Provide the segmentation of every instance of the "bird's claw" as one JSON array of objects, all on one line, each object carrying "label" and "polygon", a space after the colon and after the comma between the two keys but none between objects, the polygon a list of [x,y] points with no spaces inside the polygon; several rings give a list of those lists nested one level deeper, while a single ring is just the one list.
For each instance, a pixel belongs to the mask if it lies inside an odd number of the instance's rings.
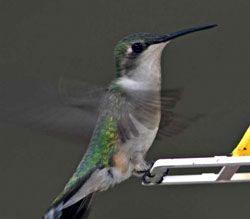
[{"label": "bird's claw", "polygon": [[[155,163],[151,161],[147,163],[151,164],[151,167],[147,170],[145,171],[143,176],[142,177],[142,182],[145,184],[150,184],[151,182],[152,181],[147,179],[149,178],[153,178],[156,176],[152,174],[151,173],[150,171],[154,164]],[[158,181],[154,182],[156,184],[161,184],[162,180],[163,182],[164,176],[168,175],[169,171],[169,169],[167,169],[163,175]]]},{"label": "bird's claw", "polygon": [[149,170],[145,171],[144,175],[142,176],[142,180],[144,184],[148,184],[151,183],[149,179],[148,181],[147,178],[152,178],[156,175],[152,175],[150,172],[150,168]]},{"label": "bird's claw", "polygon": [[149,161],[147,162],[149,166],[149,168],[145,171],[144,172],[144,173],[142,177],[142,180],[144,184],[149,184],[150,182],[151,181],[146,179],[148,178],[152,178],[156,175],[152,175],[150,172],[150,171],[153,166],[155,162],[156,161]]}]

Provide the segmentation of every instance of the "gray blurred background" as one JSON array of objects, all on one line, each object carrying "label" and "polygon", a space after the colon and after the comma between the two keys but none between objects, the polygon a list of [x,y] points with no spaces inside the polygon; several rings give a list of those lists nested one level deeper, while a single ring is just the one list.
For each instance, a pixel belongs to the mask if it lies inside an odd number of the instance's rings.
[{"label": "gray blurred background", "polygon": [[[84,1],[22,0],[24,1],[0,0],[0,81],[11,81],[15,84],[25,86],[27,76],[31,76],[38,81],[42,80],[51,81],[57,80],[61,74],[67,74],[95,84],[106,84],[114,78],[113,47],[121,37],[134,32],[150,32],[165,33],[196,25],[215,23],[219,24],[218,28],[180,38],[169,44],[163,55],[162,61],[165,87],[184,87],[184,97],[176,109],[180,112],[195,112],[207,114],[204,118],[194,124],[184,132],[176,137],[155,142],[148,155],[149,161],[160,158],[228,155],[240,139],[249,124],[250,59],[250,1],[244,0],[235,1],[231,0],[166,0],[144,1],[140,0]],[[85,146],[58,139],[16,124],[0,122],[0,177],[1,181],[0,200],[0,218],[9,219],[29,219],[40,218],[56,195],[60,192],[75,168],[85,150]],[[188,218],[221,218],[234,219],[249,218],[250,184],[201,185],[183,186],[142,187],[140,179],[133,178],[107,192],[97,195],[90,219],[111,218],[167,218],[171,219]]]}]

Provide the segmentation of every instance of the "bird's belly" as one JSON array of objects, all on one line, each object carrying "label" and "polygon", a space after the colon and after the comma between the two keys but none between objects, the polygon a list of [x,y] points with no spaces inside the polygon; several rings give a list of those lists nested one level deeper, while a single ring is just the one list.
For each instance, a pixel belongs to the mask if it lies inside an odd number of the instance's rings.
[{"label": "bird's belly", "polygon": [[[74,196],[71,201],[68,202],[65,206],[69,205],[83,197],[89,194],[98,190],[104,191],[110,187],[112,187],[116,184],[121,182],[125,180],[131,176],[135,167],[133,162],[130,162],[133,157],[139,155],[144,156],[152,144],[154,140],[158,130],[158,126],[153,129],[149,129],[144,126],[137,121],[136,120],[135,125],[139,132],[139,137],[134,137],[130,139],[121,145],[120,145],[119,149],[113,157],[113,167],[108,167],[101,169],[97,169],[91,176],[88,180],[80,189]],[[160,123],[160,116],[159,121]]]},{"label": "bird's belly", "polygon": [[133,117],[133,121],[135,124],[136,128],[137,128],[139,133],[138,137],[134,137],[130,139],[123,145],[121,146],[127,148],[129,154],[142,153],[143,153],[144,156],[147,151],[148,151],[152,144],[155,138],[158,131],[160,120],[160,115],[156,117],[157,120],[153,122],[158,125],[153,129],[150,129],[146,127],[134,118]]},{"label": "bird's belly", "polygon": [[[132,154],[140,152],[144,154],[148,151],[152,144],[156,136],[158,130],[158,126],[156,129],[152,130],[150,130],[140,133],[140,136],[132,139],[127,143],[127,146],[131,154]],[[125,146],[126,148],[126,145]]]}]

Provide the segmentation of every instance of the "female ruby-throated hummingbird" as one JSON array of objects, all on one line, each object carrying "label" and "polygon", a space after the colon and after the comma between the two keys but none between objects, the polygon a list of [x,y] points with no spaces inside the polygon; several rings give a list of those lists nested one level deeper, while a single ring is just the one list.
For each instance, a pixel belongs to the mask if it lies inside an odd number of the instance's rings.
[{"label": "female ruby-throated hummingbird", "polygon": [[[146,153],[152,144],[158,132],[163,111],[167,119],[163,121],[165,126],[170,126],[174,120],[174,114],[168,109],[174,104],[178,98],[178,92],[174,90],[167,90],[164,99],[161,95],[161,53],[170,40],[190,33],[215,27],[217,25],[207,25],[182,30],[169,34],[162,34],[140,33],[132,34],[122,39],[116,46],[114,52],[116,68],[116,78],[111,83],[107,90],[102,102],[98,119],[88,148],[83,158],[72,177],[66,185],[63,191],[55,200],[45,215],[44,219],[79,218],[83,218],[89,208],[94,192],[103,191],[127,179],[134,174],[135,175],[145,172],[150,168],[150,164],[144,160]],[[166,133],[171,135],[175,128],[173,124]]]}]

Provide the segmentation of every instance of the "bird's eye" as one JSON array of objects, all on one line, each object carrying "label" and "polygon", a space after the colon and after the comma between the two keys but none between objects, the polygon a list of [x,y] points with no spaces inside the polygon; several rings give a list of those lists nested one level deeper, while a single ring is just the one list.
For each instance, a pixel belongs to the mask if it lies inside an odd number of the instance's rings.
[{"label": "bird's eye", "polygon": [[133,43],[131,47],[133,51],[133,52],[137,53],[141,53],[143,50],[143,45],[140,43],[134,43],[134,45]]}]

